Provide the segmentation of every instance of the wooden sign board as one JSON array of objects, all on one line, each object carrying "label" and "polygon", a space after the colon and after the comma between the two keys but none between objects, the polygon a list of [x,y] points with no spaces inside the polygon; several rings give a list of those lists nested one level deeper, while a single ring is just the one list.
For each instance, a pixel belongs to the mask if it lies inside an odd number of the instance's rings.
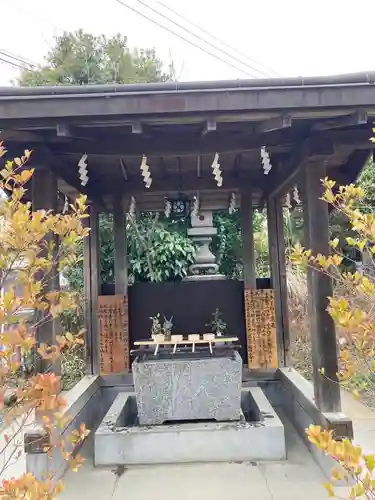
[{"label": "wooden sign board", "polygon": [[112,296],[98,296],[98,303],[100,330],[100,375],[122,373],[129,371],[129,333],[128,310],[128,300],[126,296],[120,295]]},{"label": "wooden sign board", "polygon": [[249,369],[259,369],[278,368],[277,346],[276,329],[275,306],[275,290],[266,290],[245,289],[244,294],[246,328],[247,336],[248,362]]}]

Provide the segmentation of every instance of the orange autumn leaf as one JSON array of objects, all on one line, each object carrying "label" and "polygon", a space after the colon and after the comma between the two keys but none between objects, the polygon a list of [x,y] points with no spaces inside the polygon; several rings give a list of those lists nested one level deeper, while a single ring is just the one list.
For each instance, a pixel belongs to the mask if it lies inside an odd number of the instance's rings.
[{"label": "orange autumn leaf", "polygon": [[[0,336],[0,410],[4,405],[5,389],[16,384],[17,405],[7,407],[4,416],[5,425],[20,421],[37,411],[44,417],[43,422],[50,444],[42,444],[51,456],[56,448],[60,448],[67,460],[73,460],[72,465],[75,469],[81,464],[80,457],[72,459],[72,454],[58,433],[56,423],[63,428],[69,424],[69,418],[62,413],[67,404],[61,393],[61,380],[47,368],[45,373],[24,374],[19,369],[25,357],[35,353],[36,338],[35,334],[38,327],[77,305],[76,295],[67,291],[53,291],[49,285],[52,271],[64,269],[69,263],[76,264],[80,259],[79,251],[83,240],[90,231],[83,223],[87,215],[86,196],[79,197],[73,202],[68,214],[55,213],[51,210],[40,210],[33,212],[31,202],[24,198],[27,191],[24,186],[32,177],[34,170],[24,168],[32,152],[25,150],[23,155],[12,160],[6,160],[0,170],[0,186],[8,190],[8,195],[0,205],[2,223],[0,227],[0,276],[12,276],[11,282],[0,298],[0,322],[4,327]],[[61,482],[54,486],[51,477],[39,481],[29,473],[3,482],[0,487],[0,498],[11,500],[51,500],[63,490]],[[39,344],[36,350],[37,358],[41,357],[52,365],[61,355],[61,348],[65,349],[64,354],[83,341],[73,336],[62,334],[57,346]],[[81,426],[75,439],[82,440],[89,432]],[[34,317],[30,312],[26,320],[21,313],[25,311],[38,311]],[[0,158],[7,152],[0,141]],[[22,455],[22,449],[15,449],[14,459]],[[10,442],[13,437],[11,430],[4,440]],[[59,238],[58,254],[54,241]],[[56,411],[61,416],[53,415]],[[0,476],[3,471],[0,465]]]},{"label": "orange autumn leaf", "polygon": [[27,183],[29,181],[33,174],[34,169],[30,169],[32,170],[24,170],[21,174],[21,179],[22,183]]}]

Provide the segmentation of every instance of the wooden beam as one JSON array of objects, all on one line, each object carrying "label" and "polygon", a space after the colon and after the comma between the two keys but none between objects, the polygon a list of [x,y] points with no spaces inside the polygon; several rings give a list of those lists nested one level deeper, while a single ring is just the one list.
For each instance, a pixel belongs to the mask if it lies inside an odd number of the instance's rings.
[{"label": "wooden beam", "polygon": [[[291,130],[287,140],[282,130],[276,131],[268,138],[266,134],[229,134],[221,131],[201,137],[199,135],[156,132],[150,137],[145,134],[129,134],[120,138],[108,138],[104,137],[99,140],[78,139],[67,142],[49,142],[48,147],[56,154],[72,154],[81,155],[85,152],[89,155],[135,157],[139,158],[145,153],[148,157],[157,156],[165,156],[163,157],[221,153],[242,153],[259,150],[266,142],[270,154],[288,151],[305,139],[305,135],[301,136],[301,131]],[[343,130],[321,131],[311,134],[310,139],[316,142],[323,142],[335,144],[354,145],[358,148],[368,148],[369,138],[372,132],[370,127],[362,130]]]},{"label": "wooden beam", "polygon": [[126,219],[120,196],[116,196],[113,203],[114,207],[114,257],[115,279],[115,293],[121,295],[127,295],[128,281],[127,255],[126,234]]},{"label": "wooden beam", "polygon": [[123,159],[121,157],[119,161],[121,173],[124,180],[127,181],[128,181],[128,175],[126,165]]},{"label": "wooden beam", "polygon": [[243,186],[246,187],[251,186],[262,190],[265,188],[267,179],[264,179],[261,173],[254,170],[246,172],[236,177],[227,172],[223,172],[223,183],[222,188],[218,188],[217,184],[211,172],[207,169],[201,177],[197,177],[191,172],[185,172],[180,175],[176,174],[170,174],[166,177],[152,175],[152,184],[150,188],[146,188],[142,179],[141,175],[133,178],[126,182],[119,181],[114,183],[112,179],[104,179],[92,185],[92,189],[99,191],[103,197],[107,194],[124,193],[136,195],[142,193],[151,193],[175,191],[182,191],[187,192],[201,190],[212,190],[227,189],[234,190]]},{"label": "wooden beam", "polygon": [[238,177],[240,173],[241,169],[243,155],[240,153],[236,155],[234,159],[232,171],[234,177]]},{"label": "wooden beam", "polygon": [[308,162],[316,161],[318,159],[322,160],[322,158],[330,156],[334,154],[334,146],[332,142],[328,141],[317,140],[310,138],[289,154],[288,159],[280,164],[278,169],[274,171],[272,169],[268,177],[267,175],[269,183],[266,192],[266,197],[272,196],[274,197],[283,195],[290,186],[294,183],[297,176],[302,167]]},{"label": "wooden beam", "polygon": [[[135,134],[114,138],[102,137],[100,141],[93,140],[77,139],[68,143],[50,142],[49,147],[55,154],[72,154],[81,155],[85,152],[89,155],[123,156],[127,158],[132,157],[140,158],[144,153],[149,157],[155,156],[160,157],[192,155],[222,153],[241,153],[247,151],[258,150],[264,143],[266,138],[262,135],[246,134],[230,134],[222,132],[210,133],[203,137],[196,135],[188,134],[155,132],[151,137],[141,134]],[[300,139],[298,135],[290,139],[286,145],[285,137],[283,137],[277,132],[267,141],[268,150],[272,153],[274,149],[282,151],[288,150]]]},{"label": "wooden beam", "polygon": [[0,141],[4,141],[6,147],[7,142],[21,142],[29,145],[24,147],[27,147],[28,149],[32,149],[34,143],[40,143],[45,141],[44,137],[37,133],[30,131],[18,130],[4,129],[0,129]]},{"label": "wooden beam", "polygon": [[243,247],[244,282],[245,289],[256,289],[256,268],[254,246],[253,223],[252,190],[250,188],[241,190],[241,197],[240,212],[241,228]]},{"label": "wooden beam", "polygon": [[217,124],[215,119],[211,118],[210,118],[206,120],[204,128],[202,132],[202,136],[205,136],[211,132],[216,132],[217,128]]},{"label": "wooden beam", "polygon": [[356,113],[339,117],[333,119],[329,119],[318,121],[312,128],[313,131],[334,129],[352,126],[356,126],[363,125],[367,124],[368,120],[368,113],[364,110],[358,110]]},{"label": "wooden beam", "polygon": [[164,158],[162,157],[160,157],[158,161],[158,171],[159,169],[161,179],[166,179],[167,177],[167,171]]},{"label": "wooden beam", "polygon": [[[337,348],[335,326],[332,318],[327,311],[328,297],[333,296],[332,280],[330,276],[308,267],[308,295],[310,326],[310,336],[312,344],[313,372],[315,403],[322,412],[341,412],[340,387],[337,376],[338,370]],[[321,181],[326,175],[325,164],[321,163],[311,168],[304,168],[304,175],[305,196],[304,205],[305,246],[312,251],[313,255],[321,254],[326,255],[330,254],[329,236],[328,204],[320,199],[324,190]]]},{"label": "wooden beam", "polygon": [[276,291],[276,322],[279,366],[289,366],[290,337],[289,330],[288,305],[288,295],[286,274],[285,261],[285,247],[283,218],[282,203],[280,198],[269,197],[267,201],[267,218],[268,228],[269,258],[272,284],[272,288]]},{"label": "wooden beam", "polygon": [[197,157],[197,178],[201,178],[202,176],[202,158],[199,154]]},{"label": "wooden beam", "polygon": [[289,115],[281,115],[281,116],[264,121],[260,123],[255,126],[255,133],[260,134],[267,133],[288,128],[290,128],[292,124],[292,117]]},{"label": "wooden beam", "polygon": [[337,186],[342,185],[346,185],[355,182],[357,178],[361,171],[368,162],[372,159],[373,155],[372,148],[367,150],[356,150],[351,153],[348,158],[346,163],[330,170],[329,175],[330,179],[335,180],[337,184]]}]

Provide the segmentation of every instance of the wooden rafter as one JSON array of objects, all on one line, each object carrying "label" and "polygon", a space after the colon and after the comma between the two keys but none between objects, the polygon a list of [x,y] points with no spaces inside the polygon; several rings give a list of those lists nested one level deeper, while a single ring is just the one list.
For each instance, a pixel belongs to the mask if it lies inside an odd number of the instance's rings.
[{"label": "wooden rafter", "polygon": [[298,173],[302,166],[309,162],[326,157],[328,157],[334,154],[334,144],[329,141],[316,140],[309,138],[303,142],[303,143],[290,153],[288,157],[280,166],[277,172],[271,172],[268,177],[269,182],[268,187],[265,193],[265,197],[273,196],[273,197],[283,195],[289,187],[293,184]]},{"label": "wooden rafter", "polygon": [[356,111],[356,113],[335,118],[331,119],[322,120],[318,122],[313,126],[312,130],[316,131],[319,130],[326,130],[342,128],[352,126],[356,126],[363,125],[367,124],[368,116],[367,112],[363,110]]},{"label": "wooden rafter", "polygon": [[255,133],[260,134],[266,133],[289,128],[292,126],[292,117],[289,115],[281,115],[281,116],[264,121],[260,123],[255,126]]}]

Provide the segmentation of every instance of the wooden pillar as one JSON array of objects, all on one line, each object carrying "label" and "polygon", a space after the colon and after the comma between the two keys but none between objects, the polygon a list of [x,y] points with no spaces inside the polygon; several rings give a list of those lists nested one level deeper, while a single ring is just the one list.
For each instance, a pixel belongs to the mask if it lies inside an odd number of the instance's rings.
[{"label": "wooden pillar", "polygon": [[245,289],[256,289],[256,272],[254,246],[253,223],[252,193],[250,189],[241,191],[241,197],[240,214],[243,249],[244,282]]},{"label": "wooden pillar", "polygon": [[[86,368],[87,374],[93,374],[92,343],[92,303],[91,280],[91,230],[89,234],[84,240],[84,257],[83,261],[84,271],[84,312],[85,334],[85,348]],[[90,217],[83,222],[90,228],[91,211],[89,206],[88,212]]]},{"label": "wooden pillar", "polygon": [[269,257],[272,285],[272,287],[275,291],[275,302],[276,324],[278,352],[279,366],[288,366],[290,343],[288,309],[288,296],[286,272],[285,261],[285,246],[283,216],[281,198],[270,197],[267,201],[268,238],[269,250]]},{"label": "wooden pillar", "polygon": [[128,279],[127,256],[126,231],[126,219],[123,207],[122,206],[121,199],[116,198],[114,201],[114,249],[115,257],[114,262],[115,284],[115,294],[123,295],[127,295]]},{"label": "wooden pillar", "polygon": [[[32,179],[32,211],[43,210],[51,210],[56,211],[57,205],[58,186],[57,179],[52,171],[44,167],[36,167]],[[54,345],[56,342],[56,336],[61,333],[60,323],[59,319],[49,320],[43,321],[44,312],[38,311],[36,314],[36,322],[40,324],[36,330],[36,339],[37,345],[44,343],[48,345]],[[46,277],[44,283],[44,293],[60,289],[58,266],[56,264],[51,271],[51,276]],[[50,361],[38,359],[37,366],[37,370],[41,372],[48,370],[56,373],[60,373],[60,363],[56,362],[51,368]],[[58,256],[58,238],[51,234],[47,234],[45,240],[50,241],[54,240],[55,244],[53,255],[54,259]],[[47,250],[41,249],[41,255],[45,254]],[[39,279],[43,279],[42,275]]]},{"label": "wooden pillar", "polygon": [[86,350],[88,372],[94,374],[99,373],[99,358],[100,354],[99,333],[98,300],[101,282],[100,275],[100,252],[99,229],[99,215],[96,205],[91,205],[89,209],[89,217],[88,222],[90,229],[89,235],[84,242],[84,283],[85,305]]},{"label": "wooden pillar", "polygon": [[[332,280],[329,276],[309,268],[308,273],[309,316],[310,320],[310,333],[312,345],[313,371],[315,402],[319,409],[324,412],[330,412],[341,411],[340,388],[337,378],[338,366],[336,338],[334,322],[326,310],[328,303],[328,297],[333,295]],[[311,250],[313,255],[320,253],[327,256],[330,252],[329,241],[329,231],[328,204],[320,199],[324,190],[320,179],[326,178],[326,169],[324,164],[305,166],[304,179],[304,208],[305,246]]]}]

